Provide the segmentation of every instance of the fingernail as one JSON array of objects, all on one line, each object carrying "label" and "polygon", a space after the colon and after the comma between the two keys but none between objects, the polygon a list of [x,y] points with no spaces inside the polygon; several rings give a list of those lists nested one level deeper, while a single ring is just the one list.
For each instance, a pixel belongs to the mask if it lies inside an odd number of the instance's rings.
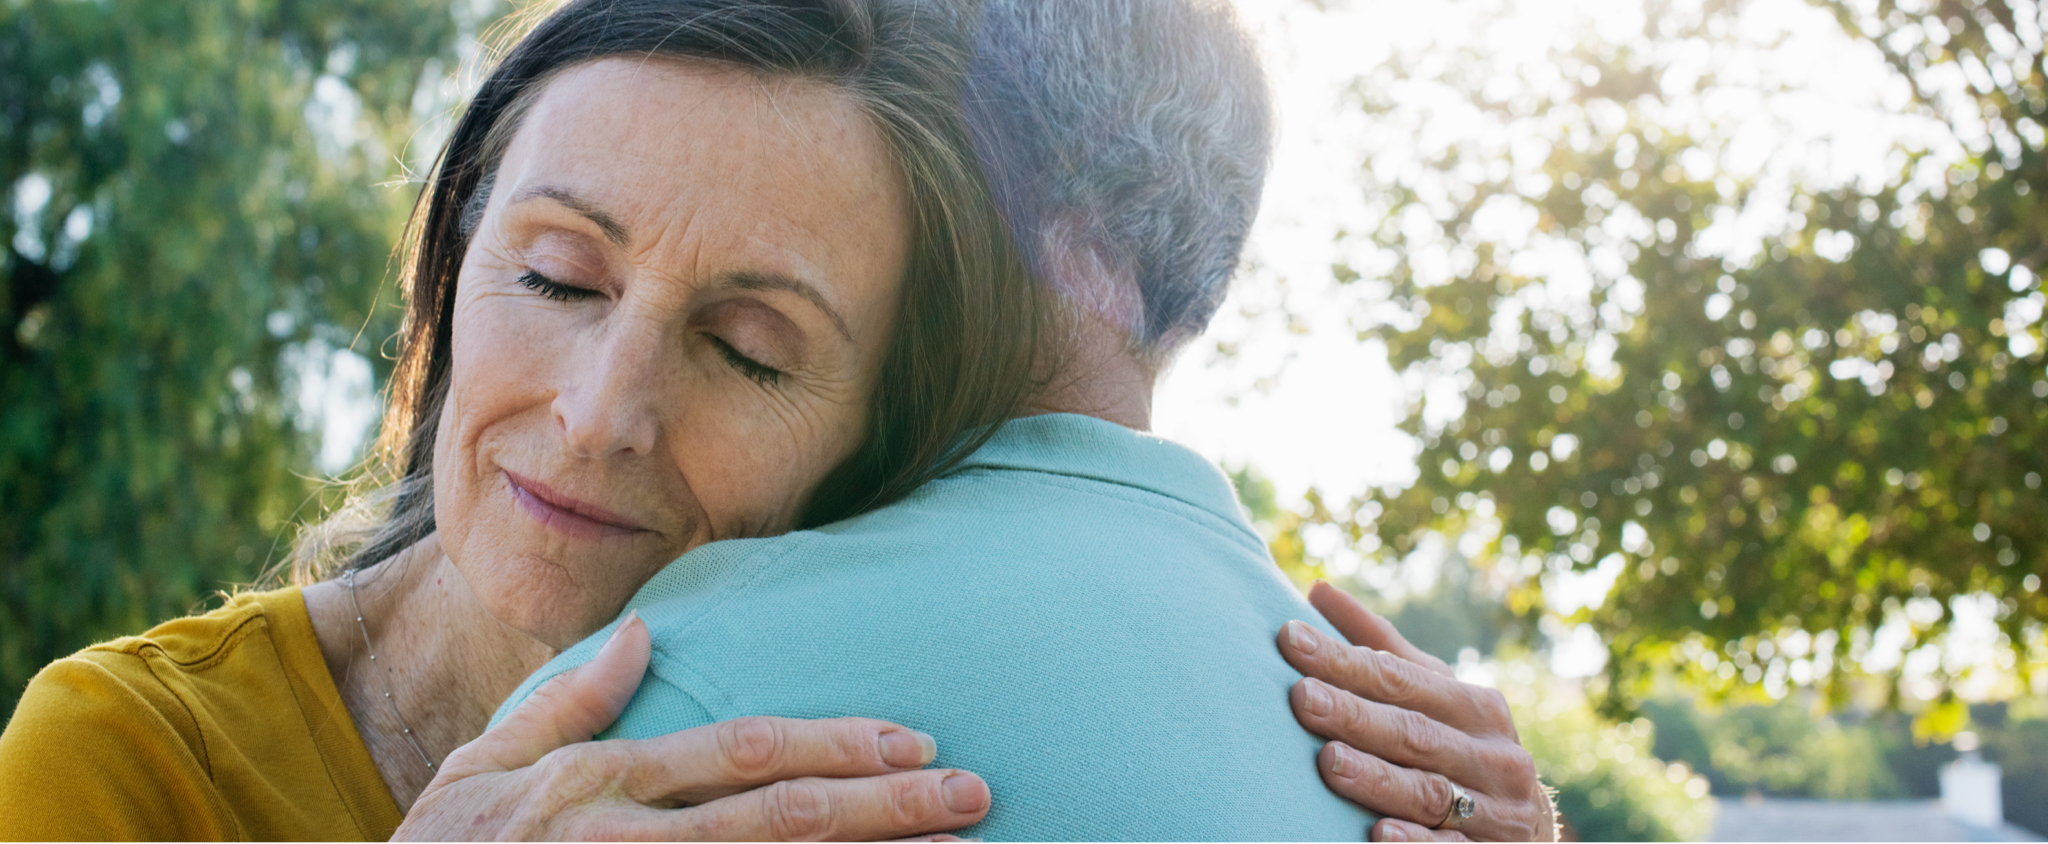
[{"label": "fingernail", "polygon": [[956,773],[947,777],[942,783],[943,799],[949,811],[961,814],[973,813],[982,810],[986,804],[986,789],[978,777],[964,773]]},{"label": "fingernail", "polygon": [[1332,773],[1337,776],[1348,778],[1355,774],[1358,769],[1353,755],[1349,748],[1339,743],[1332,742],[1330,745],[1332,752],[1330,768]]},{"label": "fingernail", "polygon": [[935,757],[936,751],[935,740],[927,734],[911,730],[895,730],[880,734],[878,741],[883,762],[893,767],[904,768],[917,768],[931,763]]},{"label": "fingernail", "polygon": [[1305,681],[1306,707],[1311,715],[1320,716],[1327,715],[1331,709],[1332,703],[1329,691],[1317,680],[1310,678]]},{"label": "fingernail", "polygon": [[1288,622],[1288,633],[1290,641],[1294,648],[1304,654],[1312,654],[1316,652],[1318,644],[1315,634],[1303,623],[1297,620]]},{"label": "fingernail", "polygon": [[617,625],[601,650],[609,647],[637,618],[637,609],[628,612],[625,618]]},{"label": "fingernail", "polygon": [[1395,823],[1383,823],[1380,828],[1380,836],[1378,840],[1389,842],[1405,842],[1409,840],[1405,830]]}]

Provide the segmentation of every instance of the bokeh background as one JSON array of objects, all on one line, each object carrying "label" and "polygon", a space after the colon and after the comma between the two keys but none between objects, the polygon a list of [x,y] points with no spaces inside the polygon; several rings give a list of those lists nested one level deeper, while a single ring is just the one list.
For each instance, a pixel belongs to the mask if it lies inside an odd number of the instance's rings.
[{"label": "bokeh background", "polygon": [[[2043,335],[2048,125],[2043,9],[2030,0],[1240,0],[1272,71],[1283,122],[1274,173],[1242,278],[1224,313],[1163,381],[1157,427],[1222,462],[1291,578],[1327,578],[1359,594],[1468,679],[1504,689],[1576,835],[1589,840],[1703,838],[1720,798],[1902,799],[1934,796],[1938,769],[1969,747],[2002,766],[2006,817],[2048,835],[2048,492],[2048,360]],[[524,4],[492,0],[0,0],[0,685],[3,712],[39,666],[82,646],[210,605],[221,589],[261,580],[303,524],[333,507],[370,438],[399,315],[392,249],[453,112]]]}]

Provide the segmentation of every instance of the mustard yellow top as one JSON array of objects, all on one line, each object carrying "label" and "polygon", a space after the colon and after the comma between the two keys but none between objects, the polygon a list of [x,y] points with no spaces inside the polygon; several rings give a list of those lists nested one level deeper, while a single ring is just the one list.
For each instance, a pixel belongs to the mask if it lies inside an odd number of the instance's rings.
[{"label": "mustard yellow top", "polygon": [[402,817],[332,682],[298,587],[238,596],[214,612],[167,622],[143,634],[96,645],[45,667],[30,684],[0,739],[0,839],[247,840],[388,840]]}]

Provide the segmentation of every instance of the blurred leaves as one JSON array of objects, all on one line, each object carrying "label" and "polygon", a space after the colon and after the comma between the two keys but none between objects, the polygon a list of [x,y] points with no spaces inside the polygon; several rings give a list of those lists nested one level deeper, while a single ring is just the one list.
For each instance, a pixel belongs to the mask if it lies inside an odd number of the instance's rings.
[{"label": "blurred leaves", "polygon": [[[1654,754],[1686,766],[1710,782],[1713,794],[1734,797],[1752,792],[1777,797],[1852,800],[1932,799],[1939,796],[1938,771],[1960,755],[1956,747],[1915,742],[1911,720],[1893,712],[1816,713],[1807,702],[1789,699],[1767,705],[1724,708],[1700,707],[1676,695],[1660,695],[1644,703],[1643,716],[1654,725]],[[2024,702],[1972,705],[1969,719],[1987,760],[2000,765],[2006,819],[2039,833],[2048,833],[2048,719],[2039,699]]]},{"label": "blurred leaves", "polygon": [[[1996,0],[1949,0],[1921,8],[1888,1],[1816,3],[1858,50],[1874,51],[1907,92],[1900,109],[1940,138],[1902,142],[1878,179],[1814,179],[1772,156],[1744,169],[1735,130],[1699,115],[1699,105],[1742,85],[1769,114],[1790,83],[1739,78],[1745,48],[1737,39],[1753,3],[1647,0],[1639,39],[1586,38],[1542,56],[1536,71],[1466,45],[1421,45],[1353,85],[1356,106],[1393,127],[1438,128],[1405,168],[1365,151],[1368,192],[1382,201],[1371,266],[1339,266],[1336,278],[1381,285],[1397,316],[1357,320],[1362,341],[1383,343],[1394,366],[1423,387],[1403,427],[1422,443],[1417,481],[1330,510],[1371,555],[1406,557],[1432,537],[1481,536],[1474,562],[1521,584],[1509,604],[1527,615],[1544,611],[1546,582],[1598,570],[1615,579],[1604,603],[1563,613],[1595,624],[1610,648],[1605,677],[1608,711],[1625,712],[1661,673],[1724,692],[1815,686],[1842,700],[1856,671],[1933,678],[1924,728],[1939,736],[1962,726],[1954,687],[1974,678],[1983,694],[2013,694],[2040,653],[2048,555],[2048,377],[2041,324],[2048,218],[2035,186],[2048,187],[2041,20]],[[1936,644],[1951,631],[1959,601],[1983,609],[2006,661],[1991,668],[1958,662]],[[1475,18],[1506,14],[1498,4],[1471,3]]]},{"label": "blurred leaves", "polygon": [[401,163],[416,128],[447,103],[440,92],[476,10],[392,0],[196,2],[16,0],[0,7],[0,188],[6,191],[0,311],[0,708],[9,709],[33,670],[79,647],[191,611],[215,588],[252,579],[281,549],[317,484],[308,478],[319,439],[301,404],[337,350],[351,347],[385,371],[374,345],[396,329],[395,293],[383,282],[412,197]]},{"label": "blurred leaves", "polygon": [[1808,707],[1794,701],[1705,712],[1682,698],[1666,697],[1644,703],[1644,715],[1656,726],[1654,752],[1663,759],[1685,763],[1708,779],[1714,793],[1733,796],[1752,791],[1777,796],[1849,800],[1894,799],[1910,796],[1887,759],[1910,742],[1896,724],[1862,723],[1829,716],[1815,717]]},{"label": "blurred leaves", "polygon": [[1712,815],[1708,783],[1682,764],[1667,764],[1651,754],[1652,725],[1646,718],[1614,723],[1601,718],[1577,691],[1543,677],[1523,663],[1515,680],[1505,686],[1525,746],[1536,761],[1540,777],[1558,790],[1558,810],[1576,841],[1702,841],[1709,831]]}]

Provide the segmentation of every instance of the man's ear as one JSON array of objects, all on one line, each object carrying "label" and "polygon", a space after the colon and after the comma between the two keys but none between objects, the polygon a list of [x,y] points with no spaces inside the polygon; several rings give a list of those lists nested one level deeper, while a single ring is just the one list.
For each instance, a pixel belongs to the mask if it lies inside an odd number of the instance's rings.
[{"label": "man's ear", "polygon": [[1071,304],[1088,314],[1125,331],[1135,344],[1144,341],[1144,303],[1133,269],[1093,234],[1093,228],[1079,214],[1063,213],[1045,226],[1040,235],[1041,266],[1050,277],[1046,281]]}]

